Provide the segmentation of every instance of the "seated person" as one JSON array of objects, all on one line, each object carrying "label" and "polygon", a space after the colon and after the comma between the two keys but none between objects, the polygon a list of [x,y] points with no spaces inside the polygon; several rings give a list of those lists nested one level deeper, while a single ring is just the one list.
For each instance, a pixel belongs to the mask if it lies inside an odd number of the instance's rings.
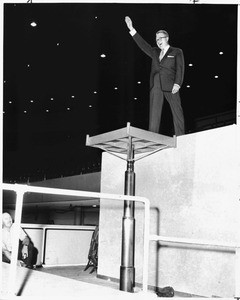
[{"label": "seated person", "polygon": [[[2,216],[2,261],[4,262],[11,263],[12,247],[14,235],[14,230],[16,230],[16,226],[13,222],[12,218],[9,214],[5,212]],[[20,227],[19,243],[18,256],[17,260],[18,259],[20,263],[20,265],[29,268],[33,268],[32,261],[33,249],[33,245],[30,239],[22,228]]]}]

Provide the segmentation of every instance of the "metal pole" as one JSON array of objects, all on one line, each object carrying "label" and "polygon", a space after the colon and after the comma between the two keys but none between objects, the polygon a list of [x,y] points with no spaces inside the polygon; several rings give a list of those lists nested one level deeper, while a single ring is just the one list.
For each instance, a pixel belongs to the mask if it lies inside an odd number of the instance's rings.
[{"label": "metal pole", "polygon": [[25,191],[23,190],[25,189],[17,191],[16,196],[15,218],[15,223],[16,229],[14,233],[14,238],[12,247],[12,251],[10,267],[10,272],[8,282],[8,293],[13,296],[15,293],[15,289],[17,270],[17,264],[18,250],[19,242],[20,228],[22,213],[23,199]]},{"label": "metal pole", "polygon": [[234,298],[239,299],[240,297],[240,248],[236,248],[235,257],[235,293]]},{"label": "metal pole", "polygon": [[[133,292],[133,289],[135,285],[135,274],[134,261],[135,239],[135,224],[134,213],[135,205],[134,201],[130,201],[124,200],[124,213],[122,221],[122,253],[121,257],[120,278],[120,290],[129,292]],[[127,158],[127,169],[125,172],[125,181],[124,194],[134,196],[135,194],[135,184],[134,161],[134,149],[132,143],[132,139],[133,138],[129,137],[128,151]]]}]

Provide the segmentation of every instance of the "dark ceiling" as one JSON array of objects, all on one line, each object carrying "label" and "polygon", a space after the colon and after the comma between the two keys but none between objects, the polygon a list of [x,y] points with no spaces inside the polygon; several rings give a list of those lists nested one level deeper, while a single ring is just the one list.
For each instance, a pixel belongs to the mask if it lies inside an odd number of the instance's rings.
[{"label": "dark ceiling", "polygon": [[[183,49],[186,64],[184,84],[180,90],[188,133],[196,131],[195,122],[197,118],[235,110],[236,106],[237,16],[237,5],[157,4],[123,4],[117,3],[39,4],[4,4],[4,143],[4,164],[3,177],[5,182],[15,182],[31,181],[62,176],[73,175],[100,169],[102,151],[85,146],[86,135],[95,135],[125,127],[127,122],[136,127],[148,129],[149,76],[151,61],[136,45],[129,34],[123,18],[127,15],[131,16],[135,28],[150,44],[155,45],[155,32],[159,29],[168,30],[170,37],[170,44]],[[172,122],[169,107],[165,103],[160,134],[172,135]],[[31,26],[32,21],[38,26]]]}]

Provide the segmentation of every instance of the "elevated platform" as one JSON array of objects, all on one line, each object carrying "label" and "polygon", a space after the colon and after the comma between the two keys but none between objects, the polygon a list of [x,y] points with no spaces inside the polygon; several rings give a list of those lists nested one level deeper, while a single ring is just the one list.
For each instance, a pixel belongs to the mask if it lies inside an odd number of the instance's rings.
[{"label": "elevated platform", "polygon": [[127,154],[129,147],[130,138],[132,145],[134,149],[135,154],[139,154],[143,153],[154,152],[163,149],[176,147],[176,137],[171,137],[162,135],[145,130],[130,126],[128,122],[126,127],[121,129],[109,132],[91,137],[87,134],[86,142],[86,146],[89,146],[99,148],[107,152],[110,152],[122,154]]}]

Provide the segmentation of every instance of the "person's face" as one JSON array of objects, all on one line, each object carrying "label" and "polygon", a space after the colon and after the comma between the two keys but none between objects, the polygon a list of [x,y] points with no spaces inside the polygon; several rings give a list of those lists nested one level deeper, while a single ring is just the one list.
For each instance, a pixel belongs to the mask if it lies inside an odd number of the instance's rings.
[{"label": "person's face", "polygon": [[156,41],[157,45],[160,49],[164,49],[168,44],[168,37],[163,33],[157,33],[156,36]]},{"label": "person's face", "polygon": [[2,217],[3,228],[4,227],[10,228],[12,225],[12,218],[8,213],[4,213]]}]

